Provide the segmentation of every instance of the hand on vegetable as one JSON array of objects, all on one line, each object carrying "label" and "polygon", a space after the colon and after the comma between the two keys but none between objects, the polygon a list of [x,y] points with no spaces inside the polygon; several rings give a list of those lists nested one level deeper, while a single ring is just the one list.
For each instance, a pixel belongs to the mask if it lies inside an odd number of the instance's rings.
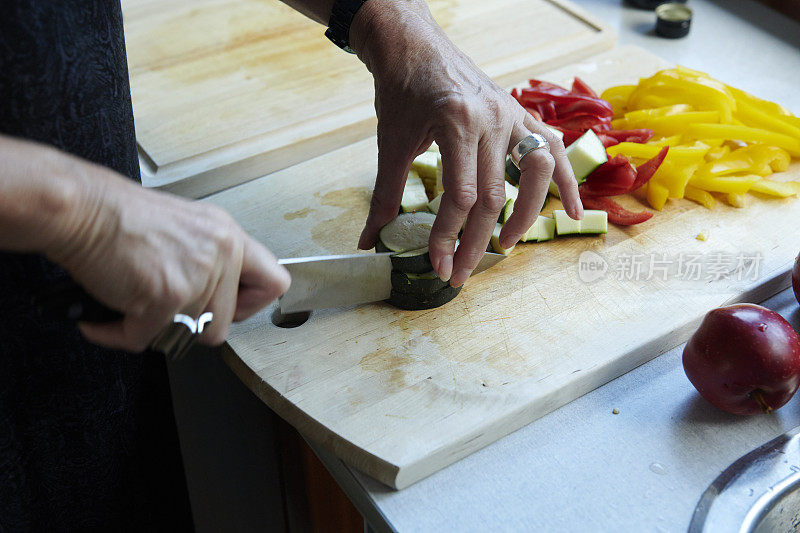
[{"label": "hand on vegetable", "polygon": [[[573,172],[565,156],[562,142],[542,124],[531,117],[509,94],[494,83],[445,36],[422,1],[394,2],[383,0],[370,0],[358,13],[351,28],[350,43],[375,77],[378,124],[378,172],[369,216],[358,246],[364,249],[373,247],[379,229],[397,215],[406,178],[413,159],[436,141],[442,153],[444,193],[429,243],[431,261],[438,275],[456,287],[464,283],[484,253],[506,199],[504,190],[505,158],[513,146],[531,132],[542,134],[549,142],[551,150],[537,149],[522,159],[520,191],[512,216],[504,226],[500,240],[503,247],[512,247],[535,221],[545,197],[551,177],[559,187],[563,203],[571,217],[581,218],[582,209]],[[457,252],[454,245],[463,225],[464,229]]]},{"label": "hand on vegetable", "polygon": [[248,317],[284,292],[290,284],[289,274],[268,250],[248,236],[226,212],[208,204],[188,201],[163,193],[145,189],[107,169],[70,156],[53,149],[0,136],[0,160],[2,167],[0,230],[8,225],[10,238],[0,238],[0,249],[43,253],[69,271],[75,280],[102,303],[125,314],[123,321],[107,324],[81,324],[80,329],[91,342],[135,352],[143,350],[178,312],[197,317],[206,310],[214,313],[213,321],[204,328],[200,341],[207,344],[221,344],[227,336],[231,322]]}]

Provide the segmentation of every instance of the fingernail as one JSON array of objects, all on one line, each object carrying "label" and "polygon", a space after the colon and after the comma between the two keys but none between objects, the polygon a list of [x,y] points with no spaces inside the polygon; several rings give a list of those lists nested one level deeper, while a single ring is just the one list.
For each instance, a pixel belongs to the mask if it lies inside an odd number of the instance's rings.
[{"label": "fingernail", "polygon": [[450,280],[450,284],[454,287],[458,287],[464,284],[464,283],[470,276],[472,271],[468,269],[460,269],[454,274]]},{"label": "fingernail", "polygon": [[440,259],[438,267],[436,270],[440,279],[446,282],[450,280],[451,278],[453,266],[453,256],[448,254],[444,256]]}]

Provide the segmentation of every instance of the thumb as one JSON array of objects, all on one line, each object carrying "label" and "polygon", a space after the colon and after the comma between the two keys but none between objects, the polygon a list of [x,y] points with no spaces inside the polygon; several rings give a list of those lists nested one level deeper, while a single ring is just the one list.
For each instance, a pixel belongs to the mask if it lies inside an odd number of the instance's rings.
[{"label": "thumb", "polygon": [[379,230],[387,223],[396,217],[400,208],[403,191],[412,160],[411,150],[398,143],[381,142],[379,137],[378,170],[369,213],[365,226],[361,234],[358,245],[359,249],[370,249],[375,245]]},{"label": "thumb", "polygon": [[250,237],[246,235],[243,253],[243,259],[238,291],[236,309],[234,316],[234,321],[240,321],[246,319],[283,294],[288,290],[291,280],[289,273],[283,266],[278,263],[274,255],[265,247]]}]

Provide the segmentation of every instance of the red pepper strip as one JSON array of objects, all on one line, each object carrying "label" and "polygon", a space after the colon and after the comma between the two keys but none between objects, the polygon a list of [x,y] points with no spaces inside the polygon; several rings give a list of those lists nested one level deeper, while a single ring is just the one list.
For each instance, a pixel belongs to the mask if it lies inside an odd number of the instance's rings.
[{"label": "red pepper strip", "polygon": [[584,133],[576,130],[571,130],[560,127],[553,126],[557,129],[563,133],[564,135],[562,140],[565,146],[566,147],[576,141]]},{"label": "red pepper strip", "polygon": [[628,193],[635,182],[637,177],[637,172],[625,156],[619,155],[610,159],[591,173],[580,187],[579,191],[582,195],[594,197],[597,196],[614,196]]},{"label": "red pepper strip", "polygon": [[578,94],[589,96],[595,98],[599,98],[593,89],[586,84],[583,80],[576,76],[574,79],[572,86],[572,92]]},{"label": "red pepper strip", "polygon": [[614,130],[612,129],[602,129],[599,127],[591,127],[598,135],[602,132],[602,133],[615,139],[619,142],[629,142],[644,143],[650,140],[654,136],[654,131],[649,129]]},{"label": "red pepper strip", "polygon": [[542,91],[530,88],[524,88],[517,99],[524,105],[529,105],[545,101],[552,101],[558,110],[558,116],[567,116],[574,113],[580,113],[591,114],[601,117],[613,117],[613,111],[609,103],[601,99],[580,95],[576,95],[562,89],[550,91]]},{"label": "red pepper strip", "polygon": [[573,130],[584,131],[596,128],[594,127],[602,128],[602,124],[608,124],[608,122],[604,119],[591,114],[581,114],[566,118],[559,118],[548,121],[549,125]]},{"label": "red pepper strip", "polygon": [[619,144],[620,141],[611,136],[605,134],[605,132],[596,132],[598,137],[604,146],[606,148]]},{"label": "red pepper strip", "polygon": [[612,199],[603,197],[588,197],[584,198],[581,194],[581,200],[585,209],[598,209],[608,212],[608,221],[614,224],[625,226],[639,224],[652,218],[653,213],[649,211],[633,212],[626,209]]},{"label": "red pepper strip", "polygon": [[639,188],[648,182],[656,172],[663,162],[669,150],[669,146],[665,146],[657,155],[644,163],[638,166],[636,170],[637,174],[634,182],[629,191],[633,191]]}]

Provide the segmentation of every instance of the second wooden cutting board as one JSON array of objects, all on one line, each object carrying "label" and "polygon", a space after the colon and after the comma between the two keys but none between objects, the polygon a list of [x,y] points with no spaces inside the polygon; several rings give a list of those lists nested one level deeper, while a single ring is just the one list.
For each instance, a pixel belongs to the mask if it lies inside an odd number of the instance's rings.
[{"label": "second wooden cutting board", "polygon": [[[294,329],[279,328],[270,322],[274,305],[231,330],[226,360],[247,386],[306,436],[323,444],[344,461],[393,487],[403,488],[683,342],[699,319],[711,308],[741,300],[760,301],[788,285],[788,270],[800,246],[796,223],[800,218],[800,200],[757,199],[746,210],[720,205],[713,212],[686,200],[674,201],[648,222],[628,228],[613,227],[603,237],[560,237],[548,243],[520,244],[510,258],[470,280],[458,297],[442,308],[407,313],[383,303],[314,313],[306,323]],[[247,230],[281,257],[353,252],[365,219],[376,168],[376,150],[373,138],[210,197],[209,201],[228,209]],[[665,66],[662,60],[640,49],[626,46],[544,75],[544,79],[567,85],[577,74],[599,91],[616,84],[630,83]],[[777,179],[800,179],[800,164],[796,164]],[[698,280],[688,266],[690,259],[699,257],[702,268]],[[704,230],[710,234],[707,242],[697,241],[695,235]],[[636,199],[628,198],[629,207],[643,209]]]},{"label": "second wooden cutting board", "polygon": [[[143,184],[149,187],[161,187],[185,196],[200,197],[289,166],[375,134],[372,78],[357,58],[338,49],[323,36],[324,28],[275,0],[122,0],[133,102]],[[431,10],[448,35],[496,81],[511,84],[534,70],[547,69],[612,47],[616,37],[609,28],[566,0],[430,0]]]}]

